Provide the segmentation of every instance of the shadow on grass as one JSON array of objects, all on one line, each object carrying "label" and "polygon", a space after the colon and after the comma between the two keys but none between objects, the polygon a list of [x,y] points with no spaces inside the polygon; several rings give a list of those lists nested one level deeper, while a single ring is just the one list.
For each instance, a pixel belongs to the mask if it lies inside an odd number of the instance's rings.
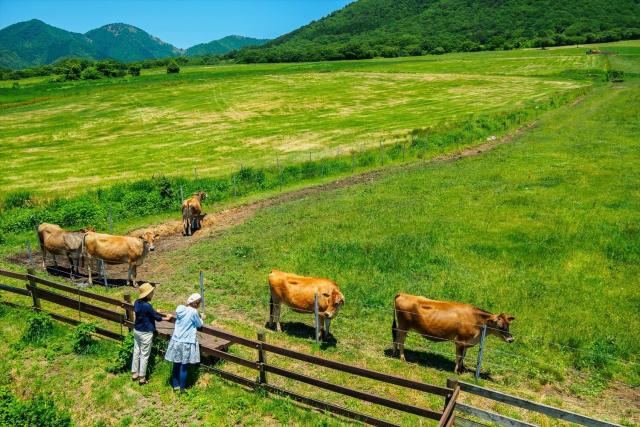
[{"label": "shadow on grass", "polygon": [[[89,286],[88,281],[88,275],[83,273],[78,273],[74,272],[72,279],[70,268],[62,266],[47,266],[46,269],[47,273],[53,276],[63,278],[67,280],[72,280],[77,285],[86,287]],[[107,278],[106,285],[110,287],[123,287],[130,286],[126,278],[122,279],[112,278]],[[93,273],[92,277],[93,285],[104,286],[105,284],[105,279],[101,276]],[[146,281],[138,280],[135,284],[134,289],[138,287]],[[154,282],[148,282],[154,284]]]},{"label": "shadow on grass", "polygon": [[[282,332],[294,337],[311,340],[315,340],[315,329],[313,326],[300,322],[280,322]],[[337,340],[330,332],[321,343],[321,349],[324,349],[336,346]],[[267,322],[264,326],[269,329],[274,330],[274,327]]]},{"label": "shadow on grass", "polygon": [[[444,371],[448,371],[454,374],[455,364],[455,355],[449,358],[439,354],[426,351],[409,350],[405,348],[404,352],[406,361],[409,363],[414,363],[424,367],[428,367]],[[393,349],[389,348],[384,350],[384,356],[398,359],[399,356],[393,354]],[[493,380],[490,373],[482,372],[480,374],[480,378],[486,380]],[[467,365],[464,372],[475,374],[475,366],[468,367]]]}]

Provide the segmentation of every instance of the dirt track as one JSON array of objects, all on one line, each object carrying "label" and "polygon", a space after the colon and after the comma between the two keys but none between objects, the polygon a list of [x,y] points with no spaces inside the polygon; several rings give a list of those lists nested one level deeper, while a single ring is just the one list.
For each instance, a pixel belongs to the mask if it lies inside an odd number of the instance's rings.
[{"label": "dirt track", "polygon": [[[162,282],[171,271],[171,266],[166,259],[168,253],[191,245],[204,238],[215,238],[220,235],[222,231],[243,223],[253,216],[256,211],[267,207],[301,199],[311,195],[355,185],[374,181],[402,170],[410,170],[423,168],[434,163],[450,162],[463,158],[479,155],[499,146],[510,142],[519,135],[535,126],[537,121],[519,129],[501,138],[489,141],[482,144],[428,160],[415,162],[405,165],[388,167],[340,179],[327,183],[288,192],[206,215],[202,223],[202,229],[197,231],[193,236],[188,237],[182,236],[182,220],[175,220],[132,231],[129,235],[135,236],[146,230],[151,230],[160,236],[156,240],[156,251],[150,255],[151,262],[147,261],[138,268],[138,279],[144,279],[155,282]],[[127,272],[127,265],[110,265],[107,269],[109,278],[126,278]],[[9,261],[23,266],[27,264],[26,254],[19,254],[9,258]],[[42,262],[40,250],[34,250],[34,259],[36,266],[40,267]],[[63,266],[68,267],[68,263],[59,256],[58,261]],[[54,275],[57,271],[50,270]]]}]

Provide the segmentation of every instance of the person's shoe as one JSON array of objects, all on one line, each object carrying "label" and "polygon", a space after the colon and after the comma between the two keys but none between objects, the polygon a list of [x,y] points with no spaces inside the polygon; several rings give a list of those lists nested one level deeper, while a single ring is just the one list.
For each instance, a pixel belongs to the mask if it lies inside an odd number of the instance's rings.
[{"label": "person's shoe", "polygon": [[173,387],[173,390],[175,393],[180,392],[180,387]]},{"label": "person's shoe", "polygon": [[132,381],[134,381],[138,380],[139,376],[137,373],[132,374],[132,378],[131,376]]},{"label": "person's shoe", "polygon": [[144,377],[140,377],[139,381],[139,385],[144,385],[148,383],[147,379]]}]

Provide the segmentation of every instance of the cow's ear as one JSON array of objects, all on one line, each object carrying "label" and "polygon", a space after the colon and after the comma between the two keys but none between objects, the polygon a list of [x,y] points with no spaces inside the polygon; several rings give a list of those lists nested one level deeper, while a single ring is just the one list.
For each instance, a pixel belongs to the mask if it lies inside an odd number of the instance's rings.
[{"label": "cow's ear", "polygon": [[515,318],[515,317],[510,315],[506,315],[506,319],[509,323],[510,322],[516,319]]},{"label": "cow's ear", "polygon": [[155,233],[157,234],[154,234],[154,239],[159,237],[159,234]]}]

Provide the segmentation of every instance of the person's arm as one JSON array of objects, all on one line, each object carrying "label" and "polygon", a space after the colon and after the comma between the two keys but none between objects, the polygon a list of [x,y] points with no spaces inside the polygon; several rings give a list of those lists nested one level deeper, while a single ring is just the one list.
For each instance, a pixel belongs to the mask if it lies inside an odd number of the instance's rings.
[{"label": "person's arm", "polygon": [[197,311],[195,310],[194,309],[193,318],[194,324],[196,328],[201,328],[203,325],[202,319],[200,317]]},{"label": "person's arm", "polygon": [[156,311],[150,303],[149,303],[147,307],[148,311],[150,316],[157,321],[166,320],[161,314]]}]

